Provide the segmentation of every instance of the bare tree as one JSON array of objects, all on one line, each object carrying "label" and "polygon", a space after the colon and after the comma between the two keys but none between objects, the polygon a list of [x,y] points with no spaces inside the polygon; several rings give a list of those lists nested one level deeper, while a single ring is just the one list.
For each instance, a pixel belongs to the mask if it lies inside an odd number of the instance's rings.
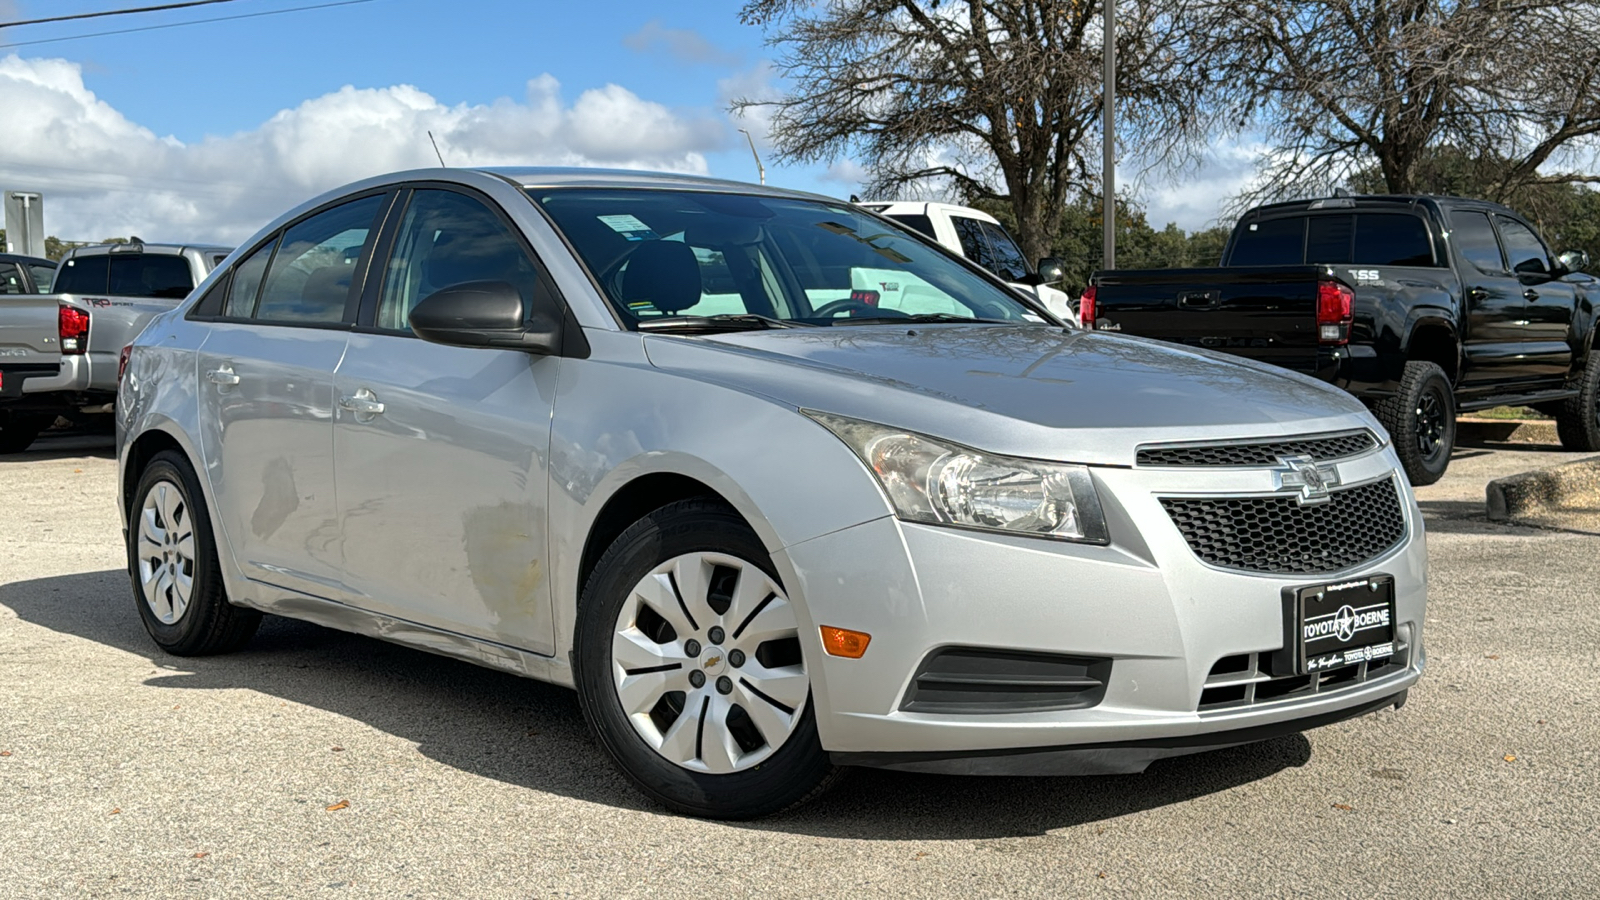
[{"label": "bare tree", "polygon": [[1388,192],[1404,193],[1423,189],[1430,155],[1444,149],[1481,157],[1485,171],[1478,180],[1492,197],[1503,197],[1528,184],[1600,181],[1579,165],[1600,144],[1600,4],[1567,0],[1202,0],[1186,23],[1197,78],[1207,82],[1213,109],[1242,129],[1261,128],[1270,146],[1262,184],[1244,202],[1327,191],[1375,165]]},{"label": "bare tree", "polygon": [[[782,160],[811,162],[853,156],[866,163],[872,191],[888,196],[930,185],[949,187],[965,201],[1001,201],[1013,212],[1022,249],[1032,258],[1048,254],[1062,228],[1062,213],[1069,199],[1098,185],[1099,119],[1102,102],[1100,4],[1091,0],[837,0],[817,4],[793,0],[749,0],[740,19],[766,28],[792,92],[772,104],[741,98],[734,109],[772,106],[771,136]],[[1124,144],[1137,146],[1146,159],[1190,146],[1169,136],[1199,129],[1197,85],[1179,66],[1181,33],[1172,24],[1191,0],[1123,0],[1118,7],[1118,116]]]}]

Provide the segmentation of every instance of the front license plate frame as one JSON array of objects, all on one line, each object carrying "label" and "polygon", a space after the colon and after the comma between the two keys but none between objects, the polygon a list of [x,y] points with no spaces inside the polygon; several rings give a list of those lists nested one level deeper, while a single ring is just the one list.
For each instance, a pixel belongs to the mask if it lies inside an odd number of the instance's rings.
[{"label": "front license plate frame", "polygon": [[1273,667],[1276,673],[1306,675],[1393,656],[1396,632],[1394,577],[1378,574],[1340,581],[1285,590],[1285,648],[1275,655]]}]

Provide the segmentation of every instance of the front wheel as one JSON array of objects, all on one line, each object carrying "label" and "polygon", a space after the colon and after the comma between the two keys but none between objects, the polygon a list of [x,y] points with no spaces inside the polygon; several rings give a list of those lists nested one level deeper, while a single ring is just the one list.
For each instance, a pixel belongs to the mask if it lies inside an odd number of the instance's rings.
[{"label": "front wheel", "polygon": [[130,575],[140,617],[155,643],[168,653],[181,657],[224,653],[238,648],[249,640],[262,620],[259,611],[230,605],[226,595],[205,502],[193,469],[181,454],[169,450],[156,455],[140,475],[130,510],[127,549]]},{"label": "front wheel", "polygon": [[1397,395],[1377,402],[1374,411],[1392,437],[1397,455],[1411,484],[1417,486],[1435,483],[1445,474],[1453,451],[1456,432],[1454,396],[1450,383],[1441,367],[1432,362],[1413,361],[1406,363]]},{"label": "front wheel", "polygon": [[1558,436],[1563,447],[1568,450],[1586,452],[1600,451],[1600,350],[1591,350],[1580,384],[1579,395],[1562,402],[1555,414]]},{"label": "front wheel", "polygon": [[734,511],[714,500],[697,498],[673,503],[650,514],[623,533],[601,558],[581,597],[574,652],[575,675],[584,714],[610,758],[641,791],[669,808],[692,815],[731,819],[755,818],[797,805],[825,789],[838,772],[820,745],[796,614],[759,539]]}]

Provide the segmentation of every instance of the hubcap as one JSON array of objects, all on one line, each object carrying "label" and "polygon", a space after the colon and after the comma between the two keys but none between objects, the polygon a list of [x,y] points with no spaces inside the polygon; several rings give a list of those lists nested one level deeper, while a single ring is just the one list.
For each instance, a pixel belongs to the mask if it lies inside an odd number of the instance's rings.
[{"label": "hubcap", "polygon": [[611,664],[617,696],[636,733],[665,759],[692,771],[721,774],[745,770],[762,762],[783,745],[796,728],[809,694],[809,680],[801,656],[795,614],[782,589],[760,568],[728,554],[692,553],[664,562],[637,584],[624,603],[614,630]]},{"label": "hubcap", "polygon": [[143,599],[159,621],[170,626],[183,616],[191,600],[195,567],[195,550],[192,520],[181,489],[170,481],[163,480],[152,484],[144,496],[139,513],[137,541],[137,565]]},{"label": "hubcap", "polygon": [[1429,391],[1420,398],[1416,412],[1417,440],[1418,449],[1425,458],[1432,458],[1442,450],[1447,424],[1445,420],[1444,405],[1435,392]]}]

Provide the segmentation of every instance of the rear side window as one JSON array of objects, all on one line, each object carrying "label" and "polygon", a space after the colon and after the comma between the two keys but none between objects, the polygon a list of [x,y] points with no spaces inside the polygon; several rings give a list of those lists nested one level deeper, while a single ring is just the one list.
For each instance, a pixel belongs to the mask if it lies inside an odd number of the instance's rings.
[{"label": "rear side window", "polygon": [[109,257],[104,255],[96,255],[69,259],[59,268],[53,293],[86,294],[106,294],[109,278]]},{"label": "rear side window", "polygon": [[56,271],[55,267],[35,264],[29,264],[28,268],[32,274],[37,293],[53,293],[52,286]]},{"label": "rear side window", "polygon": [[1353,263],[1360,265],[1415,266],[1436,266],[1427,227],[1422,219],[1414,215],[1402,214],[1361,213],[1357,217]]},{"label": "rear side window", "polygon": [[194,286],[188,261],[180,256],[135,253],[110,255],[108,293],[115,296],[181,299],[187,296]]},{"label": "rear side window", "polygon": [[1481,272],[1492,274],[1500,274],[1507,271],[1496,236],[1486,214],[1481,212],[1455,211],[1450,216],[1452,231],[1450,239],[1461,256],[1470,264]]},{"label": "rear side window", "polygon": [[990,269],[1009,283],[1021,281],[1030,274],[1027,261],[1021,250],[1002,227],[988,222],[982,222],[981,226],[993,251],[995,265]]},{"label": "rear side window", "polygon": [[372,232],[374,220],[386,199],[386,195],[375,195],[329,209],[289,227],[273,260],[258,302],[255,319],[292,324],[335,324],[343,321],[357,262]]},{"label": "rear side window", "polygon": [[1342,264],[1351,262],[1352,241],[1355,231],[1355,216],[1346,214],[1308,217],[1304,262],[1315,264]]},{"label": "rear side window", "polygon": [[1233,266],[1296,265],[1303,262],[1306,218],[1302,216],[1253,222],[1241,227],[1236,233],[1228,264]]},{"label": "rear side window", "polygon": [[22,294],[26,289],[21,270],[17,264],[8,262],[0,262],[0,294]]},{"label": "rear side window", "polygon": [[895,214],[888,217],[932,239],[936,239],[935,230],[930,218],[926,215],[916,214]]},{"label": "rear side window", "polygon": [[277,240],[272,240],[235,266],[228,288],[227,296],[222,313],[225,317],[246,318],[253,316],[257,297],[267,266],[277,245]]},{"label": "rear side window", "polygon": [[996,271],[996,263],[979,221],[968,217],[952,216],[951,220],[957,235],[963,256],[971,261],[992,271]]}]

